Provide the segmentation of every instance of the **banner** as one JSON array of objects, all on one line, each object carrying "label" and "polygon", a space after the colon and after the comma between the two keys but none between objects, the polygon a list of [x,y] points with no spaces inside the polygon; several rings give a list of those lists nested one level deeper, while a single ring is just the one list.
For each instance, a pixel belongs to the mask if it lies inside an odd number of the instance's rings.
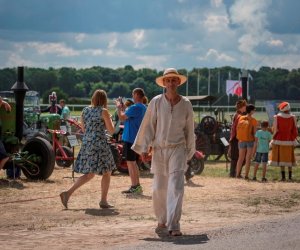
[{"label": "banner", "polygon": [[232,94],[230,95],[236,95],[240,97],[242,96],[242,85],[241,81],[237,80],[227,80],[226,83],[226,94],[228,95]]}]

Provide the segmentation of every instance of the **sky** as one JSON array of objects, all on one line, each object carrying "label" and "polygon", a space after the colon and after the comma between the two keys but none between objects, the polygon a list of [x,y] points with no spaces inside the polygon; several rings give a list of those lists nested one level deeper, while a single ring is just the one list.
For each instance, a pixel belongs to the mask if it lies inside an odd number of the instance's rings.
[{"label": "sky", "polygon": [[47,68],[52,67],[56,68],[65,67],[86,68],[97,66],[116,68],[132,65],[134,69],[147,68],[162,70],[168,67],[183,68],[190,70],[194,68],[212,68],[226,66],[256,70],[263,66],[267,66],[276,68],[295,69],[300,68],[300,1],[292,0],[0,0],[0,68],[21,66]]}]

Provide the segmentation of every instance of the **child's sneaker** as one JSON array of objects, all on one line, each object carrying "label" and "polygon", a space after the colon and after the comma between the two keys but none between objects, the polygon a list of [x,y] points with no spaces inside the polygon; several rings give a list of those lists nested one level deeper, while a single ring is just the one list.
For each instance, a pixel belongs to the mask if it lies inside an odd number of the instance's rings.
[{"label": "child's sneaker", "polygon": [[267,179],[266,178],[262,178],[262,182],[267,182]]},{"label": "child's sneaker", "polygon": [[255,181],[257,181],[257,178],[254,176],[252,180]]}]

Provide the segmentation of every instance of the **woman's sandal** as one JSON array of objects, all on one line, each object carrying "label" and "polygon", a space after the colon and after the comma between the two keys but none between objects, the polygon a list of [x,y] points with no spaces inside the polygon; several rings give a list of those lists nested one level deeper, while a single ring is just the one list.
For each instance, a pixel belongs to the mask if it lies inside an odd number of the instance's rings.
[{"label": "woman's sandal", "polygon": [[181,231],[177,230],[172,230],[174,231],[169,231],[169,235],[172,236],[176,236],[174,237],[178,236],[182,236],[183,235]]},{"label": "woman's sandal", "polygon": [[65,208],[66,209],[68,209],[68,197],[67,192],[62,192],[60,195],[61,201],[63,205]]},{"label": "woman's sandal", "polygon": [[101,202],[99,204],[100,208],[105,209],[113,208],[114,206],[109,204],[108,202],[99,201]]}]

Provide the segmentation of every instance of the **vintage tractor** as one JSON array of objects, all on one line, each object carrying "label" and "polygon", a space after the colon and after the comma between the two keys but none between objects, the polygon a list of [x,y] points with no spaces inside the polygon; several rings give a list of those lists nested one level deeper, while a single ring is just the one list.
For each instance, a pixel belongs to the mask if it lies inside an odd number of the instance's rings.
[{"label": "vintage tractor", "polygon": [[12,112],[8,112],[1,108],[0,111],[0,138],[4,145],[6,150],[10,157],[10,160],[6,163],[5,168],[21,169],[24,174],[27,178],[36,180],[38,179],[45,180],[52,174],[55,163],[55,153],[49,141],[39,136],[33,137],[25,141],[23,136],[24,118],[24,102],[25,94],[28,89],[24,81],[24,67],[18,67],[18,75],[17,82],[12,86],[12,90],[14,93],[15,99],[14,101],[10,100],[10,104],[12,108]]},{"label": "vintage tractor", "polygon": [[[205,160],[211,159],[210,155],[211,156],[215,156],[212,160],[218,160],[224,155],[226,161],[231,161],[228,157],[228,143],[230,135],[231,124],[227,122],[224,116],[224,111],[216,109],[214,111],[215,118],[209,115],[204,116],[199,123],[195,125],[196,143],[196,149],[202,152],[205,156]],[[211,106],[212,102],[216,99],[214,96],[189,96],[190,101],[200,103],[207,103]],[[200,113],[199,115],[199,121],[200,119]]]}]

